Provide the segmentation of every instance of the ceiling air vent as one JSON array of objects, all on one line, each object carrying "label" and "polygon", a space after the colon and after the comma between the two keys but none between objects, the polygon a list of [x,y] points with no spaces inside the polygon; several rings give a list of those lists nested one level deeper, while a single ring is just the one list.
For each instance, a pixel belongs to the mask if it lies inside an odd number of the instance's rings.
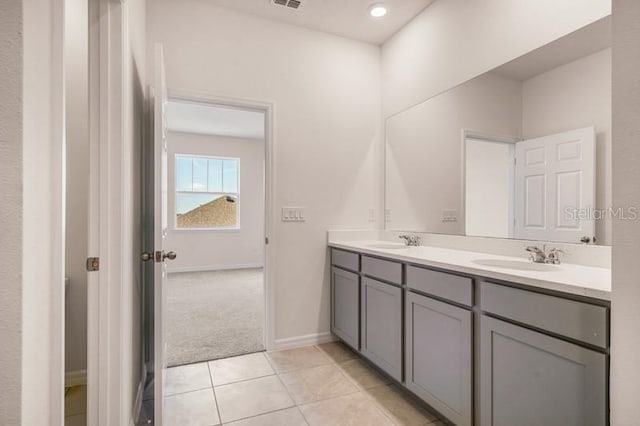
[{"label": "ceiling air vent", "polygon": [[271,0],[271,3],[275,5],[285,6],[293,9],[297,9],[301,7],[302,3],[300,0]]}]

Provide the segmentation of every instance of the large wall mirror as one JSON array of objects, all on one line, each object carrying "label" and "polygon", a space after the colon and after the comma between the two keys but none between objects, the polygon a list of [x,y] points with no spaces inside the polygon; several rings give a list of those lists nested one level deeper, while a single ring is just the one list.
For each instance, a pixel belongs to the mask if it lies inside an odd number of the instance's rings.
[{"label": "large wall mirror", "polygon": [[611,244],[611,238],[611,189],[611,53],[610,18],[604,18],[391,117],[386,120],[385,228],[389,230],[580,243]]}]

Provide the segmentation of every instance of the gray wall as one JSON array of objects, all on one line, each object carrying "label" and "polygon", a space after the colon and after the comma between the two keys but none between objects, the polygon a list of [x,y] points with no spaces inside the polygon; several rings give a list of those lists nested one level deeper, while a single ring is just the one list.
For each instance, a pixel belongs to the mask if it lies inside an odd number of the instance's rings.
[{"label": "gray wall", "polygon": [[[640,378],[640,293],[640,222],[636,220],[615,220],[613,225],[612,272],[612,335],[611,412],[612,426],[637,425],[640,418],[640,405],[638,401],[638,385]],[[640,72],[640,2],[636,0],[613,0],[613,129],[613,203],[615,207],[640,207]]]},{"label": "gray wall", "polygon": [[0,424],[20,424],[21,388],[21,310],[22,219],[22,32],[22,1],[2,1],[0,5],[0,100],[0,180],[1,190],[0,203],[0,340],[0,387],[2,391],[0,398]]}]

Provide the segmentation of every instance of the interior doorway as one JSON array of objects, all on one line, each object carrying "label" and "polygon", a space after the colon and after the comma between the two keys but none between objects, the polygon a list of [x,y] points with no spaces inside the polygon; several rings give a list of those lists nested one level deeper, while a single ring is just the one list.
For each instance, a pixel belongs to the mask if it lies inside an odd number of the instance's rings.
[{"label": "interior doorway", "polygon": [[264,110],[222,104],[170,98],[166,107],[167,131],[168,221],[166,243],[179,256],[167,266],[168,284],[166,291],[166,354],[168,367],[196,363],[265,350],[265,200],[266,115]]}]

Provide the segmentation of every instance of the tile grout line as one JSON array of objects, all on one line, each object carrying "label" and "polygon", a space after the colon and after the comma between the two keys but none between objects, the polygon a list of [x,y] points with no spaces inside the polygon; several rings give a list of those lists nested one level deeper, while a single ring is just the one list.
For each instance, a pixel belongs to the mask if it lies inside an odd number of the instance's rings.
[{"label": "tile grout line", "polygon": [[274,372],[275,373],[271,374],[262,375],[247,379],[243,379],[236,381],[222,384],[218,385],[213,385],[214,388],[218,388],[236,384],[245,382],[257,379],[269,377],[278,374]]},{"label": "tile grout line", "polygon": [[[345,360],[341,363],[336,361],[335,363],[341,374],[357,388],[360,393],[362,393],[365,398],[372,402],[391,423],[396,424],[395,420],[391,417],[390,412],[384,405],[377,401],[374,397],[370,395],[368,391],[375,388],[380,388],[384,386],[389,387],[397,386],[394,382],[377,384],[368,388],[365,388],[360,385],[353,379],[346,374],[340,366],[342,364],[355,360],[360,360],[361,357],[355,354],[355,357],[350,359]],[[422,408],[437,418],[433,421],[429,421],[419,426],[426,426],[434,424],[442,419],[436,416],[430,411],[418,404]],[[326,398],[326,399],[310,402],[310,403],[329,400],[334,398]],[[352,395],[357,392],[353,392],[342,396]],[[406,397],[413,399],[416,397],[410,396]],[[320,350],[321,350],[316,344],[315,346]],[[371,367],[367,366],[366,367],[373,370]],[[402,394],[403,398],[406,395]]]},{"label": "tile grout line", "polygon": [[216,409],[218,420],[218,425],[222,425],[223,424],[221,415],[218,403],[216,394],[215,387],[213,384],[213,379],[211,373],[211,369],[208,360],[207,364],[207,368],[209,375],[209,380],[211,384],[211,388],[213,393],[214,401],[214,402]]},{"label": "tile grout line", "polygon": [[[366,389],[362,388],[353,380],[344,373],[340,367],[340,363],[328,355],[316,345],[311,345],[329,359],[330,363],[310,367],[302,368],[286,371],[280,373],[276,372],[276,374],[285,387],[288,393],[288,390],[280,377],[281,374],[286,374],[308,369],[317,368],[329,365],[335,366],[341,376],[347,380],[356,390],[346,394],[323,398],[299,404],[295,400],[293,400],[308,425],[309,421],[304,414],[304,412],[299,408],[302,406],[314,404],[357,394],[362,393],[363,397],[371,401],[392,424],[396,424],[384,412],[384,410],[373,400],[365,393]],[[357,360],[357,355],[356,357],[344,360],[343,363],[348,361]],[[389,384],[383,384],[378,386],[380,386]]]},{"label": "tile grout line", "polygon": [[[240,383],[262,378],[268,377],[275,376],[279,382],[283,387],[285,391],[294,405],[266,412],[251,416],[235,419],[228,423],[227,424],[249,419],[286,410],[293,408],[298,408],[298,410],[307,424],[308,424],[302,413],[299,409],[295,401],[275,370],[275,369],[265,352],[259,352],[262,353],[267,362],[272,369],[273,370],[273,374],[243,380],[218,386],[219,387]],[[213,386],[215,396],[215,386]],[[220,423],[222,426],[222,419],[220,418],[221,422]],[[212,386],[213,385],[213,381],[211,377]],[[217,404],[217,397],[216,399],[216,406]]]},{"label": "tile grout line", "polygon": [[[259,417],[284,411],[289,410],[293,408],[298,408],[295,404],[294,406],[282,408],[275,410],[269,411],[255,415],[241,418],[235,419],[230,422],[226,423],[221,423],[221,425],[228,425],[232,424],[236,422],[242,421]],[[307,423],[305,418],[305,422]],[[422,426],[424,425],[419,425]]]},{"label": "tile grout line", "polygon": [[265,352],[265,357],[267,361],[271,366],[274,371],[276,376],[281,384],[282,385],[289,396],[291,400],[294,404],[294,406],[298,411],[307,425],[311,425],[310,424],[308,420],[300,408],[298,404],[292,396],[289,390],[286,386],[282,380],[280,376],[281,373],[278,373],[273,365],[273,364],[270,359]]},{"label": "tile grout line", "polygon": [[[165,398],[169,398],[172,397],[200,391],[212,388],[212,387],[207,386],[209,387],[204,387],[196,389],[192,389],[187,391],[169,394],[165,394]],[[149,399],[147,401],[151,400],[153,399]]]}]

